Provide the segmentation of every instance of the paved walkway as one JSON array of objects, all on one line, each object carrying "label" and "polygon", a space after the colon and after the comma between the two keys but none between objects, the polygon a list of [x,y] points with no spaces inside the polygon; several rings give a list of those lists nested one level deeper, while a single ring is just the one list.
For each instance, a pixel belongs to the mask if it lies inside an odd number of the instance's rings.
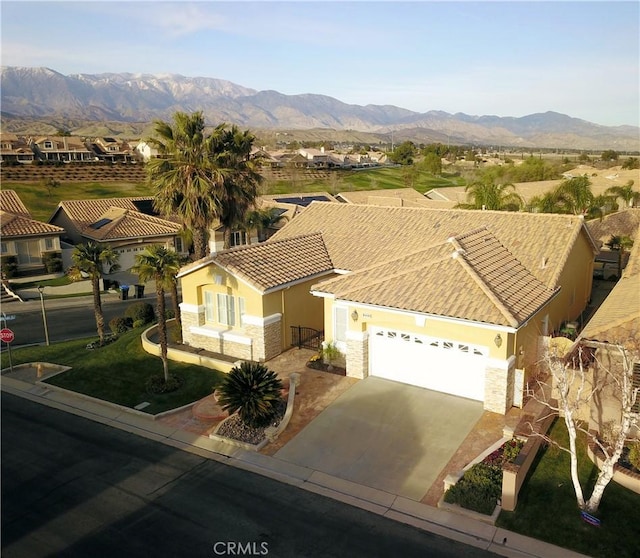
[{"label": "paved walkway", "polygon": [[[28,377],[2,376],[2,391],[68,412],[211,459],[305,489],[369,511],[466,544],[510,557],[570,558],[582,555],[460,515],[451,513],[393,493],[357,484],[311,468],[290,463],[275,456],[245,450],[224,442],[211,439],[187,428],[166,423],[139,412],[34,384],[33,369]],[[307,398],[306,410],[312,417],[318,411],[313,396]],[[337,392],[349,388],[337,379],[352,380],[337,376],[331,382]],[[305,393],[302,381],[297,391]]]}]

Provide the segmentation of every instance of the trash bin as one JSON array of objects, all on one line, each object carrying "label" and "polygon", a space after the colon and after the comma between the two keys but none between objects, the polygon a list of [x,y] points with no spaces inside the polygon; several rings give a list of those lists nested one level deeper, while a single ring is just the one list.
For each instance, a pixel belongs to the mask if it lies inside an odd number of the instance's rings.
[{"label": "trash bin", "polygon": [[128,300],[129,286],[127,285],[121,285],[120,288],[120,299],[123,300]]},{"label": "trash bin", "polygon": [[144,291],[145,285],[137,284],[135,286],[136,298],[138,298],[139,299],[144,297]]}]

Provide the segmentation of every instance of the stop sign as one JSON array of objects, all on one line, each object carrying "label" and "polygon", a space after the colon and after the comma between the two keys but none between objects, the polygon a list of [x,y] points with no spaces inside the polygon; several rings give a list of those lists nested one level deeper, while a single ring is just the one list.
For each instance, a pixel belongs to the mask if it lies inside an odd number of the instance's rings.
[{"label": "stop sign", "polygon": [[15,337],[14,333],[11,329],[5,328],[4,328],[0,330],[0,341],[7,343],[11,343],[14,339]]}]

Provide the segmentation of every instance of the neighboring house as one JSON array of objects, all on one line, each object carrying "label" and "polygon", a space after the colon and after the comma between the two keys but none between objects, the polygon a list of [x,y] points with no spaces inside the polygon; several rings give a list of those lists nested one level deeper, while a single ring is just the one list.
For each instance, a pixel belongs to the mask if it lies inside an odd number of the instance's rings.
[{"label": "neighboring house", "polygon": [[0,190],[0,221],[1,255],[4,263],[8,257],[15,257],[17,273],[41,270],[45,264],[48,253],[53,256],[59,254],[61,249],[60,236],[65,232],[62,228],[32,219],[29,212],[14,190]]},{"label": "neighboring house", "polygon": [[139,141],[133,148],[138,157],[141,158],[144,162],[148,162],[150,159],[158,157],[159,152],[158,149],[146,141]]},{"label": "neighboring house", "polygon": [[[581,332],[574,346],[574,351],[580,346],[589,348],[595,351],[589,372],[598,377],[599,367],[603,366],[610,369],[621,366],[620,347],[624,347],[630,356],[633,369],[633,387],[640,389],[640,233],[637,233],[628,264],[621,278]],[[592,400],[589,419],[591,428],[601,432],[608,421],[619,421],[620,413],[619,391],[609,385]],[[640,415],[640,394],[633,410]],[[640,432],[636,431],[636,436],[640,437]]]},{"label": "neighboring house", "polygon": [[431,199],[412,188],[393,189],[359,190],[339,193],[335,196],[337,200],[346,203],[374,205],[402,207],[413,207],[436,208],[449,209],[454,207],[455,203]]},{"label": "neighboring house", "polygon": [[87,147],[81,138],[73,136],[45,136],[29,140],[31,147],[39,160],[49,162],[80,162],[95,161],[96,157],[94,153]]},{"label": "neighboring house", "polygon": [[359,378],[374,375],[482,401],[487,410],[504,414],[513,405],[521,405],[528,381],[538,373],[537,365],[552,332],[580,316],[590,298],[595,245],[581,217],[486,211],[436,210],[314,202],[264,244],[237,248],[201,260],[181,270],[183,338],[188,345],[246,359],[267,360],[292,346],[292,334],[304,328],[323,330],[326,341],[335,343],[343,355],[347,375]]},{"label": "neighboring house", "polygon": [[180,235],[181,224],[159,217],[153,210],[153,197],[136,197],[134,198],[119,198],[65,201],[60,202],[49,222],[62,227],[65,231],[63,240],[72,245],[91,241],[109,244],[119,255],[119,265],[122,270],[127,270],[135,264],[135,257],[149,246],[155,244],[160,244],[174,249],[181,254],[187,254]]},{"label": "neighboring house", "polygon": [[20,138],[14,134],[6,133],[0,133],[0,162],[5,163],[33,163],[35,155],[33,151],[24,138]]},{"label": "neighboring house", "polygon": [[[283,216],[278,222],[265,229],[258,228],[233,230],[231,236],[231,247],[235,247],[263,242],[272,236],[289,221],[301,212],[306,207],[314,201],[338,201],[333,196],[326,192],[315,192],[313,193],[301,193],[275,194],[259,196],[256,203],[256,209],[260,210],[267,209],[272,209],[277,216]],[[212,225],[210,230],[209,249],[211,255],[220,252],[224,249],[224,235],[225,227],[218,222]]]},{"label": "neighboring house", "polygon": [[617,250],[612,250],[605,244],[615,236],[635,239],[640,228],[640,209],[630,208],[606,215],[602,218],[587,221],[587,225],[600,250],[596,257],[595,274],[596,278],[608,279],[613,278],[617,279],[619,274],[618,265],[624,270],[627,264],[629,254],[626,250],[620,255]]},{"label": "neighboring house", "polygon": [[91,146],[97,158],[102,161],[116,163],[126,163],[134,161],[136,158],[132,149],[128,142],[108,137],[103,137],[101,138],[97,138],[92,142]]}]

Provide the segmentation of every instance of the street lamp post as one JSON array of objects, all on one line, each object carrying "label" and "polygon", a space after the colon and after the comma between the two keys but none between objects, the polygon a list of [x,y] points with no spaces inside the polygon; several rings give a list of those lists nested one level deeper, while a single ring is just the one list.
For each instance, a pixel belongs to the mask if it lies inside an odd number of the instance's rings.
[{"label": "street lamp post", "polygon": [[45,309],[43,292],[44,290],[44,286],[40,285],[37,288],[40,296],[43,321],[46,345],[48,346],[50,345],[48,329]]}]

